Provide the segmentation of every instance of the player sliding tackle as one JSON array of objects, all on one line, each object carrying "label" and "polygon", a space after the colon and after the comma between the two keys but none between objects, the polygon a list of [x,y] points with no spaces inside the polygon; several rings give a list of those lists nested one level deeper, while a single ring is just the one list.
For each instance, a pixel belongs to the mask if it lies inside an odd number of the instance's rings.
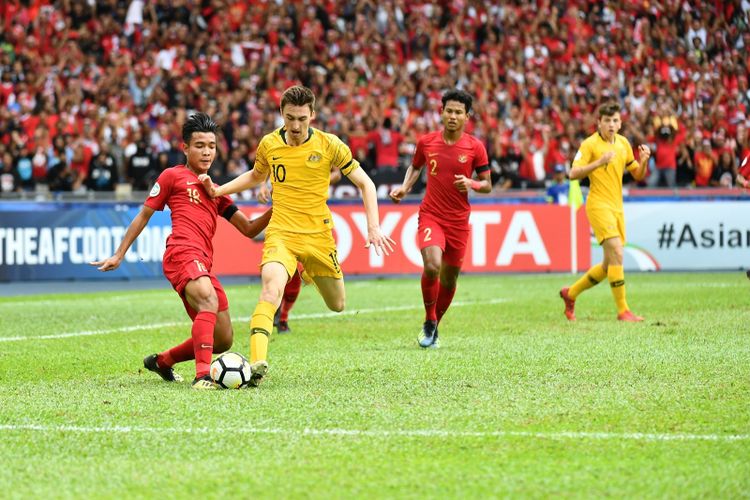
[{"label": "player sliding tackle", "polygon": [[284,126],[264,136],[259,144],[253,169],[222,186],[215,186],[207,175],[201,176],[205,189],[214,197],[243,191],[263,183],[271,175],[273,214],[266,230],[261,265],[262,290],[250,324],[251,361],[255,386],[267,371],[268,338],[272,330],[274,314],[280,303],[285,285],[297,270],[297,262],[301,262],[330,310],[341,312],[345,306],[345,286],[332,233],[333,221],[327,202],[331,168],[339,169],[361,191],[367,219],[367,247],[373,246],[376,252],[388,255],[393,249],[394,241],[381,232],[375,186],[353,157],[349,148],[336,136],[311,127],[310,123],[315,117],[315,96],[309,88],[294,85],[283,92],[280,109]]},{"label": "player sliding tackle", "polygon": [[196,113],[187,120],[182,128],[183,148],[187,163],[166,169],[160,174],[140,212],[132,221],[114,255],[104,260],[89,263],[102,271],[111,271],[118,268],[130,247],[145,227],[155,211],[160,211],[169,205],[173,231],[167,240],[163,263],[163,272],[181,298],[186,311],[193,322],[190,339],[161,353],[147,356],[143,362],[145,368],[158,374],[166,381],[179,382],[182,378],[171,368],[178,363],[195,359],[195,377],[192,384],[193,389],[216,389],[209,373],[212,353],[222,352],[232,347],[233,333],[226,294],[212,270],[213,256],[213,240],[219,216],[224,217],[243,234],[251,238],[257,235],[268,222],[269,213],[251,221],[233,204],[230,197],[209,198],[197,176],[208,171],[216,156],[219,127],[206,113]]}]

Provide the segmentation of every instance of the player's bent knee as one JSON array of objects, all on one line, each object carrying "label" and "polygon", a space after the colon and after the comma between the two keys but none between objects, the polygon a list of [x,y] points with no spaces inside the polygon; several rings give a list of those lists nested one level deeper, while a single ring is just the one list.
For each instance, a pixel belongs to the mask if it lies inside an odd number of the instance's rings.
[{"label": "player's bent knee", "polygon": [[205,293],[207,294],[200,293],[186,294],[187,300],[191,307],[198,312],[206,311],[216,313],[218,312],[219,303],[217,294],[212,290],[213,293]]},{"label": "player's bent knee", "polygon": [[342,298],[340,299],[334,300],[327,303],[328,308],[332,311],[335,312],[342,312],[345,308],[345,300],[346,299]]},{"label": "player's bent knee", "polygon": [[205,311],[218,312],[218,296],[214,293],[208,296],[195,298],[197,309],[199,311]]},{"label": "player's bent knee", "polygon": [[266,302],[279,305],[283,291],[284,290],[270,289],[262,289],[260,296],[260,300]]},{"label": "player's bent knee", "polygon": [[609,265],[622,265],[624,257],[624,252],[621,246],[612,249],[609,253]]},{"label": "player's bent knee", "polygon": [[437,277],[440,272],[440,264],[432,262],[424,262],[424,273],[431,277]]}]

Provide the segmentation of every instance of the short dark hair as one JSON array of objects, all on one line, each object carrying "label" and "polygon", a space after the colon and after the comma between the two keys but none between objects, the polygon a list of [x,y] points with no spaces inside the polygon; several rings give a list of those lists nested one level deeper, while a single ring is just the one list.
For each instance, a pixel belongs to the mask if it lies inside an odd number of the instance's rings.
[{"label": "short dark hair", "polygon": [[312,113],[315,108],[315,96],[311,89],[300,85],[287,88],[282,95],[280,109],[283,110],[286,105],[301,106],[308,105]]},{"label": "short dark hair", "polygon": [[183,125],[182,130],[182,136],[184,143],[189,144],[193,134],[197,132],[211,132],[218,136],[220,129],[218,125],[208,114],[201,112],[197,112],[189,117]]},{"label": "short dark hair", "polygon": [[620,113],[621,109],[620,105],[615,102],[606,102],[599,106],[598,111],[598,118],[602,119],[601,118],[605,116],[611,116],[617,113]]},{"label": "short dark hair", "polygon": [[472,109],[473,98],[468,92],[461,90],[456,89],[452,89],[444,93],[442,97],[442,105],[444,109],[448,101],[454,101],[459,102],[464,104],[467,115]]}]

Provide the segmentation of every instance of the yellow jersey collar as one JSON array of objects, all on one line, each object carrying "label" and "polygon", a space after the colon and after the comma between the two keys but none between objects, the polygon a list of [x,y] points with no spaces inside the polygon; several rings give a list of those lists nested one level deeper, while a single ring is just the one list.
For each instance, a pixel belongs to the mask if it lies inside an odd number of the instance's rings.
[{"label": "yellow jersey collar", "polygon": [[[285,135],[286,133],[284,126],[279,129],[279,134],[283,142],[288,145]],[[308,135],[307,139],[303,142],[303,144],[307,142],[312,138],[313,134],[313,128],[309,127],[308,131]]]}]

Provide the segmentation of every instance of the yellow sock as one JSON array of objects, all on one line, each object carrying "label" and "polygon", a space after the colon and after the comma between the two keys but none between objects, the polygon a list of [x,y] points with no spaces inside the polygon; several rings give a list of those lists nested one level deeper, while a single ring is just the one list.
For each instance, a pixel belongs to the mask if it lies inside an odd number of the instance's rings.
[{"label": "yellow sock", "polygon": [[591,268],[569,288],[568,295],[571,299],[575,299],[582,292],[596,285],[604,279],[607,275],[600,263]]},{"label": "yellow sock", "polygon": [[273,327],[273,319],[276,309],[274,304],[264,301],[259,301],[252,316],[250,324],[250,361],[253,363],[259,360],[266,360],[270,333]]},{"label": "yellow sock", "polygon": [[626,300],[626,294],[623,265],[617,266],[609,265],[607,274],[611,289],[617,308],[619,315],[629,309]]}]

